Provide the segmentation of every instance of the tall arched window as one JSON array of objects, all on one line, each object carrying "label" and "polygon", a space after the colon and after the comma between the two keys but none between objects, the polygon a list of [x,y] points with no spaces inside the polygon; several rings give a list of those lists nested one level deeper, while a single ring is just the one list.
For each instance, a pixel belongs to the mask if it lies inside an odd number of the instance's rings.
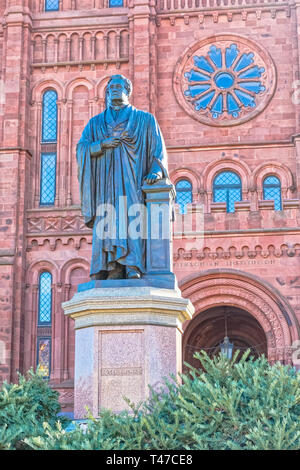
[{"label": "tall arched window", "polygon": [[57,94],[55,90],[48,90],[44,93],[43,98],[42,125],[42,143],[51,143],[57,141]]},{"label": "tall arched window", "polygon": [[192,202],[192,185],[189,180],[183,179],[182,179],[177,182],[175,186],[176,192],[176,197],[175,202],[179,205],[180,211],[181,214],[186,213],[187,205],[188,204]]},{"label": "tall arched window", "polygon": [[235,173],[230,171],[224,171],[216,176],[213,183],[213,198],[214,202],[226,202],[226,206],[227,212],[234,212],[234,201],[242,201],[242,189],[241,180],[239,176]]},{"label": "tall arched window", "polygon": [[274,209],[277,210],[281,210],[282,208],[281,195],[281,184],[279,178],[273,175],[272,176],[268,176],[264,179],[263,184],[263,196],[264,200],[274,200]]},{"label": "tall arched window", "polygon": [[38,319],[38,325],[51,325],[52,309],[52,277],[51,273],[47,272],[43,272],[40,276],[39,281],[39,296]]},{"label": "tall arched window", "polygon": [[55,201],[56,189],[56,167],[57,145],[57,94],[55,90],[48,90],[43,94],[42,111],[41,154],[41,166],[40,189],[40,205],[53,205]]},{"label": "tall arched window", "polygon": [[45,11],[55,11],[59,10],[59,0],[45,0]]},{"label": "tall arched window", "polygon": [[52,313],[52,274],[46,271],[41,273],[39,279],[38,315],[37,324],[37,365],[45,378],[50,378],[51,366],[51,335]]}]

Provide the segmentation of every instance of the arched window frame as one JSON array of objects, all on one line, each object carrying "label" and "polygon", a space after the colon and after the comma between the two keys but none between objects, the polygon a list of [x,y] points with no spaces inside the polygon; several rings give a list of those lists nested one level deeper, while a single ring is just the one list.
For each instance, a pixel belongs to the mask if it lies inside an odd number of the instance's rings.
[{"label": "arched window frame", "polygon": [[[193,187],[192,183],[188,178],[184,177],[183,177],[179,179],[178,179],[175,184],[176,196],[175,202],[179,205],[179,212],[182,214],[186,213],[186,208],[187,204],[189,204],[193,202]],[[178,201],[178,193],[189,193],[190,195],[190,201],[189,201],[184,204]],[[178,189],[178,185],[183,182],[187,182],[190,186],[186,188],[179,188],[179,191]]]},{"label": "arched window frame", "polygon": [[[273,174],[271,175],[266,175],[263,180],[262,184],[263,194],[263,199],[266,200],[274,200],[274,210],[282,210],[282,196],[281,183],[280,179],[277,175]],[[279,195],[278,199],[275,199],[270,197],[266,194],[266,190],[269,189],[273,189],[271,188],[279,190],[278,191]],[[273,178],[277,180],[277,184],[275,183],[269,183],[266,181],[270,178]]]},{"label": "arched window frame", "polygon": [[266,176],[274,175],[278,177],[280,181],[281,187],[281,192],[282,204],[284,204],[284,200],[293,198],[293,194],[296,188],[295,183],[295,176],[291,169],[281,162],[269,160],[257,166],[252,173],[251,178],[251,188],[257,188],[258,200],[263,200],[263,182]]},{"label": "arched window frame", "polygon": [[[237,201],[242,201],[242,183],[240,175],[236,172],[230,169],[226,169],[228,170],[223,170],[217,173],[214,177],[213,182],[213,186],[212,190],[213,192],[213,201],[216,202],[225,202],[226,204],[226,211],[231,213],[235,211],[234,206],[234,202]],[[233,174],[239,179],[239,183],[220,184],[216,183],[217,178],[226,173],[229,174]],[[230,192],[231,188],[233,190],[238,190],[239,188],[239,199],[234,199],[233,202],[233,210],[229,210],[231,209],[230,204],[231,204],[230,197]],[[216,190],[222,190],[226,191],[226,201],[222,201],[217,199],[216,196]]]},{"label": "arched window frame", "polygon": [[[42,135],[41,142],[44,143],[56,143],[57,141],[57,132],[58,128],[57,123],[57,104],[58,96],[56,90],[52,89],[48,89],[44,91],[42,101]],[[52,95],[55,99],[55,107],[54,112],[51,116],[47,116],[47,106],[52,106],[52,103],[47,103],[46,101],[48,96],[49,96]],[[55,137],[53,138],[49,138],[45,137],[46,127],[46,126],[50,126],[55,127],[54,132],[55,130]],[[46,119],[54,121],[54,123],[45,123]],[[51,109],[48,113],[50,114]]]}]

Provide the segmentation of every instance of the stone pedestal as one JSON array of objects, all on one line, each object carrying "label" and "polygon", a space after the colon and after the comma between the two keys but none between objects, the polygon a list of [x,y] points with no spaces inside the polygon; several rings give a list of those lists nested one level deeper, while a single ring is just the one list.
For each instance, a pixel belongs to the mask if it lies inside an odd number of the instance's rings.
[{"label": "stone pedestal", "polygon": [[[156,388],[162,384],[164,377],[181,372],[182,360],[182,333],[181,326],[184,321],[191,318],[194,309],[190,301],[182,298],[179,290],[147,286],[145,280],[113,281],[114,287],[105,287],[105,282],[111,283],[112,281],[95,281],[82,286],[70,301],[63,303],[64,313],[75,320],[75,395],[74,414],[76,419],[85,418],[87,405],[94,416],[98,416],[100,408],[108,408],[116,412],[129,408],[122,396],[124,396],[136,403],[147,398],[149,394],[148,384]],[[101,282],[101,288],[96,285]]]}]

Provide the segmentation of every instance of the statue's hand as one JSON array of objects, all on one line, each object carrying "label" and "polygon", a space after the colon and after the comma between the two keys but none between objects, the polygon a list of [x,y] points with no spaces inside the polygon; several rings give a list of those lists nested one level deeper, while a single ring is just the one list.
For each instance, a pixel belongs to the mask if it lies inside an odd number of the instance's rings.
[{"label": "statue's hand", "polygon": [[102,149],[106,149],[113,148],[117,147],[120,143],[120,138],[116,137],[113,136],[103,140],[101,143],[101,145]]},{"label": "statue's hand", "polygon": [[157,172],[150,171],[150,173],[146,176],[145,180],[147,183],[148,184],[152,184],[156,182],[157,181],[162,178],[162,173],[161,171]]}]

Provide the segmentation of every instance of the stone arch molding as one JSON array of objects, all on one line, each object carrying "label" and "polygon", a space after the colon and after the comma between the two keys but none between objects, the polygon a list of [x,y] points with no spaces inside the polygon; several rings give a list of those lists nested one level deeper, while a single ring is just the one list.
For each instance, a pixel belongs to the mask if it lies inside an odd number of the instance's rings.
[{"label": "stone arch molding", "polygon": [[182,280],[180,286],[183,296],[189,298],[195,307],[195,313],[192,319],[184,324],[184,332],[183,349],[188,341],[189,336],[193,328],[193,319],[210,308],[225,305],[237,307],[247,311],[257,320],[265,332],[267,340],[268,359],[272,361],[277,360],[286,360],[287,355],[291,354],[292,343],[299,337],[299,325],[291,307],[278,291],[264,281],[260,280],[254,276],[239,271],[229,270],[209,270],[203,273],[191,276]]},{"label": "stone arch molding", "polygon": [[281,183],[281,188],[285,197],[290,197],[291,189],[294,185],[294,180],[292,171],[285,165],[281,163],[277,162],[270,161],[262,164],[257,167],[254,171],[252,177],[251,186],[256,189],[262,193],[263,187],[263,182],[264,178],[270,175],[274,175],[278,177]]},{"label": "stone arch molding", "polygon": [[41,102],[42,100],[43,93],[48,89],[52,89],[56,91],[58,97],[58,101],[61,101],[63,99],[64,87],[63,83],[61,81],[49,79],[47,80],[41,79],[33,88],[31,94],[31,99],[32,103]]},{"label": "stone arch molding", "polygon": [[217,174],[223,171],[232,171],[236,173],[240,176],[242,184],[243,198],[247,199],[246,198],[249,187],[249,182],[251,177],[251,173],[250,169],[246,163],[239,160],[228,157],[226,157],[214,161],[207,165],[203,173],[203,184],[205,189],[208,193],[212,192],[213,181]]},{"label": "stone arch molding", "polygon": [[86,78],[75,78],[70,81],[66,84],[64,92],[65,94],[64,98],[70,102],[73,98],[73,93],[76,88],[80,86],[84,87],[88,90],[89,94],[89,99],[93,99],[94,97],[95,83],[94,85],[93,81]]},{"label": "stone arch molding", "polygon": [[188,168],[184,167],[180,167],[182,168],[178,168],[170,173],[170,178],[175,186],[177,182],[182,179],[187,179],[191,182],[193,194],[197,195],[202,187],[203,185],[202,183],[201,176],[193,169]]},{"label": "stone arch molding", "polygon": [[70,284],[70,280],[71,276],[73,270],[79,268],[83,269],[87,274],[88,275],[90,270],[90,266],[88,262],[85,258],[80,257],[76,257],[78,258],[67,260],[63,266],[62,265],[61,272],[61,277],[66,284]]},{"label": "stone arch molding", "polygon": [[36,260],[31,263],[28,267],[27,272],[28,273],[27,278],[27,283],[30,285],[37,285],[39,281],[39,277],[42,272],[47,271],[51,273],[52,277],[52,285],[59,283],[59,267],[55,261],[51,260]]}]

